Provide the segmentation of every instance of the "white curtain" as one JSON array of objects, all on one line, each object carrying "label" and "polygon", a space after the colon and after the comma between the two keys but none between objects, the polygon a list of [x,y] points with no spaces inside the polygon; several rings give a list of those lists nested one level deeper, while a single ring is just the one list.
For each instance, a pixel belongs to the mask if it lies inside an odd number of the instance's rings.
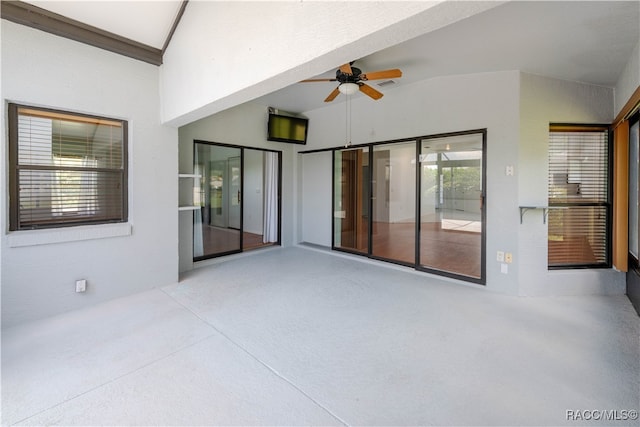
[{"label": "white curtain", "polygon": [[[193,221],[193,257],[204,256],[203,237],[203,225],[201,208],[194,210]],[[208,206],[200,200],[200,188],[201,178],[195,178],[193,181],[193,200],[195,205],[204,206],[208,210]],[[204,172],[205,172],[199,163],[197,146],[194,152],[194,174],[204,176]]]},{"label": "white curtain", "polygon": [[270,243],[277,242],[278,238],[278,154],[274,152],[264,152],[264,200],[263,198],[264,207],[263,243]]}]

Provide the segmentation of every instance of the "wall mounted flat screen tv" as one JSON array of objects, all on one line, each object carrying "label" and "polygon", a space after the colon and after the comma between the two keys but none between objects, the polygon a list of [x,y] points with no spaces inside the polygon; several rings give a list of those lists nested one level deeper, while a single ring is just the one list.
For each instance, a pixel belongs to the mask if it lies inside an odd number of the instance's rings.
[{"label": "wall mounted flat screen tv", "polygon": [[268,126],[268,141],[274,141],[301,144],[306,144],[308,125],[308,119],[305,118],[293,117],[269,113]]}]

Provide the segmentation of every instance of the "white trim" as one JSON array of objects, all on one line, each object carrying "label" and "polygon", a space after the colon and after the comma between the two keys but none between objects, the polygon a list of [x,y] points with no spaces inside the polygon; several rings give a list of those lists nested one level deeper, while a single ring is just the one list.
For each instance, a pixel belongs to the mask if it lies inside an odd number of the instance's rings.
[{"label": "white trim", "polygon": [[132,234],[132,224],[128,223],[116,223],[114,224],[106,224],[56,228],[56,229],[19,231],[10,232],[7,237],[9,247],[22,247],[87,240],[115,237],[128,236]]}]

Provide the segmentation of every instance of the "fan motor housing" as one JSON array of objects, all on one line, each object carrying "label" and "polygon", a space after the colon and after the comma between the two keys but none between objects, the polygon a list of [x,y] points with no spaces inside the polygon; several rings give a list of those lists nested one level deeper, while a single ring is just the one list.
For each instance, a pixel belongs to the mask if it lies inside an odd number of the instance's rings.
[{"label": "fan motor housing", "polygon": [[339,68],[336,72],[336,80],[342,83],[357,83],[361,80],[360,75],[362,74],[361,70],[356,67],[351,67],[352,73],[353,74],[349,74],[342,72]]}]

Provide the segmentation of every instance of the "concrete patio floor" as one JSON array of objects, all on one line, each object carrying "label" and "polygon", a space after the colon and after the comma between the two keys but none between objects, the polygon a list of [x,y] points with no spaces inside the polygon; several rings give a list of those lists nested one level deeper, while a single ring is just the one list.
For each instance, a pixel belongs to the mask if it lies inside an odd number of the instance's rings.
[{"label": "concrete patio floor", "polygon": [[265,249],[191,271],[179,283],[2,331],[2,425],[594,425],[636,425],[640,399],[640,320],[625,296],[596,296],[533,298],[505,296],[405,269],[376,264],[302,247]]}]

